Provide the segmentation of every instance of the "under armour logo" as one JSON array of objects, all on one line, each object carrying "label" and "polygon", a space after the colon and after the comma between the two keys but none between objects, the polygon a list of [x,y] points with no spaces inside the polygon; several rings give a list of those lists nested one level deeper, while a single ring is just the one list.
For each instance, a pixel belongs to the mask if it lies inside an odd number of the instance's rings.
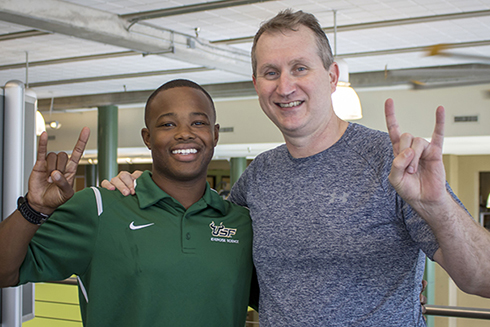
[{"label": "under armour logo", "polygon": [[335,203],[333,202],[339,201],[344,204],[345,203],[347,203],[349,194],[344,192],[343,195],[340,196],[335,193],[331,194],[330,198],[328,203],[329,205]]}]

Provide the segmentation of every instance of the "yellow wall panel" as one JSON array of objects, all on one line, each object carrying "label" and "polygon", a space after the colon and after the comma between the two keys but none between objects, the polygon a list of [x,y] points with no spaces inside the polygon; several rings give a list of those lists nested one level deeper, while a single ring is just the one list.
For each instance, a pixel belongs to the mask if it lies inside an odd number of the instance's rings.
[{"label": "yellow wall panel", "polygon": [[78,305],[79,302],[78,297],[78,287],[75,285],[60,284],[52,283],[37,283],[35,286],[35,299],[41,301],[59,302],[64,303],[69,303]]},{"label": "yellow wall panel", "polygon": [[48,319],[40,317],[36,317],[35,319],[29,321],[22,324],[23,327],[83,327],[82,322],[78,322],[62,320]]},{"label": "yellow wall panel", "polygon": [[23,327],[82,327],[78,298],[78,287],[74,285],[51,283],[37,283],[35,287],[35,319],[23,323]]},{"label": "yellow wall panel", "polygon": [[80,309],[78,305],[49,302],[36,301],[35,306],[35,316],[50,318],[62,319],[69,320],[81,321]]}]

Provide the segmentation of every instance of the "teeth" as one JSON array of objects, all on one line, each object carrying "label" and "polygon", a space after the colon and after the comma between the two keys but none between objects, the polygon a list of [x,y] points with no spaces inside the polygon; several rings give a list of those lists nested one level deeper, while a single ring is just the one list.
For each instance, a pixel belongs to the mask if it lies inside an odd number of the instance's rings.
[{"label": "teeth", "polygon": [[301,103],[301,101],[293,101],[295,102],[285,103],[279,103],[279,106],[283,108],[289,108],[300,105]]},{"label": "teeth", "polygon": [[180,149],[172,151],[173,154],[178,154],[187,155],[195,153],[197,153],[197,150],[195,149]]}]

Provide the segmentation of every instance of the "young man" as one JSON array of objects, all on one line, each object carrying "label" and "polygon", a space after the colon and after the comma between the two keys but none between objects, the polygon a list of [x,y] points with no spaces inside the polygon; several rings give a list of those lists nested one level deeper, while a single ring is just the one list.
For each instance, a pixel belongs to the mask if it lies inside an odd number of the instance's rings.
[{"label": "young man", "polygon": [[[216,123],[214,104],[207,92],[195,83],[184,80],[175,80],[163,85],[149,97],[145,111],[145,125],[141,133],[145,143],[151,151],[154,162],[152,172],[145,172],[138,181],[135,197],[124,197],[118,193],[96,188],[87,189],[77,193],[67,202],[73,194],[72,185],[76,168],[88,138],[89,130],[84,129],[69,161],[66,154],[46,154],[47,134],[41,135],[37,161],[29,180],[29,193],[20,201],[19,209],[0,225],[0,285],[4,287],[30,282],[61,280],[75,274],[79,277],[81,314],[85,326],[229,326],[244,327],[247,312],[253,267],[251,250],[252,232],[248,210],[223,200],[206,182],[207,168],[218,140],[219,127]],[[41,227],[42,219],[49,215],[49,219]]]},{"label": "young man", "polygon": [[[331,94],[335,91],[339,73],[325,34],[314,15],[286,10],[262,25],[255,37],[252,51],[253,79],[262,109],[281,131],[285,140],[285,145],[259,155],[246,170],[231,191],[230,201],[249,207],[254,228],[254,260],[260,287],[260,306],[259,314],[261,326],[425,326],[419,302],[419,297],[426,255],[443,266],[461,289],[469,293],[490,297],[490,239],[490,234],[472,219],[446,185],[442,156],[444,108],[437,108],[435,129],[431,143],[400,132],[394,113],[393,101],[389,100],[384,104],[389,134],[343,121],[336,116],[332,107]],[[118,179],[115,184],[122,189],[126,189]]]}]

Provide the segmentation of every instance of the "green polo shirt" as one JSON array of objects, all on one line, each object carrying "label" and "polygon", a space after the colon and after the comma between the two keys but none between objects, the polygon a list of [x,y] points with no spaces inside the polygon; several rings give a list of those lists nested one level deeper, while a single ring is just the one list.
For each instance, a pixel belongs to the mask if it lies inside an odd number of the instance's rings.
[{"label": "green polo shirt", "polygon": [[20,283],[66,279],[73,274],[79,275],[79,294],[82,317],[85,326],[143,326],[189,326],[244,327],[253,268],[251,251],[252,229],[248,210],[224,200],[207,185],[204,196],[187,210],[181,204],[164,192],[152,181],[150,172],[146,172],[137,180],[136,195],[125,197],[118,192],[103,189],[89,188],[76,193],[72,199],[58,209],[46,223],[41,226],[30,244],[26,258],[20,270]]}]

